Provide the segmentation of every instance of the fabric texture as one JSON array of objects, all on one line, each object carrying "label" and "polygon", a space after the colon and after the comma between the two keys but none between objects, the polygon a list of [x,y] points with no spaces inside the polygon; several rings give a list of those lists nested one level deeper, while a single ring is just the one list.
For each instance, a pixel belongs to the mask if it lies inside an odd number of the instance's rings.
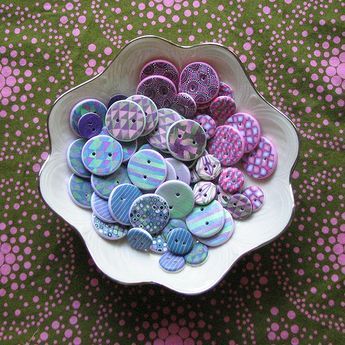
[{"label": "fabric texture", "polygon": [[[152,344],[156,345],[249,344],[331,344],[336,345],[345,343],[344,310],[345,237],[344,188],[344,99],[345,77],[344,16],[340,1],[328,0],[301,1],[293,0],[245,0],[241,1],[185,0],[128,1],[78,0],[0,0],[0,208],[0,344]],[[221,43],[234,49],[247,69],[253,82],[266,99],[289,116],[298,128],[301,140],[300,158],[291,179],[296,201],[296,212],[291,225],[286,232],[270,244],[242,258],[216,287],[203,295],[191,297],[179,295],[159,286],[124,286],[114,282],[98,271],[78,234],[48,209],[41,199],[37,186],[37,176],[50,151],[46,122],[52,104],[59,95],[103,71],[117,53],[130,40],[143,34],[155,34],[182,45],[189,45],[209,41]]]}]

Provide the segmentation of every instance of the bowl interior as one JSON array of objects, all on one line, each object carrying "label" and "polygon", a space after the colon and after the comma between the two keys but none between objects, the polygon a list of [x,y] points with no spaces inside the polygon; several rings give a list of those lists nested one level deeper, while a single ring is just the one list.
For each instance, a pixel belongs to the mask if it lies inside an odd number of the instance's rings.
[{"label": "bowl interior", "polygon": [[[167,41],[154,37],[146,37],[133,41],[125,47],[107,69],[99,76],[71,90],[59,98],[53,107],[48,122],[52,148],[50,157],[42,169],[40,176],[40,187],[43,197],[50,207],[76,229],[82,236],[94,261],[101,270],[110,277],[123,283],[156,282],[177,291],[189,294],[199,293],[208,289],[218,282],[238,258],[247,252],[270,241],[279,235],[289,223],[294,207],[294,201],[290,184],[290,175],[298,154],[298,138],[295,129],[286,117],[260,97],[248,79],[235,55],[225,48],[215,44],[208,44],[191,47],[179,47]],[[138,76],[141,68],[148,60],[162,58],[172,61],[180,69],[188,63],[194,61],[204,61],[210,63],[217,71],[222,81],[230,83],[234,90],[236,103],[239,111],[252,113],[260,122],[263,134],[274,142],[278,150],[279,158],[277,170],[271,178],[265,181],[256,181],[246,176],[246,185],[254,184],[261,187],[265,194],[265,204],[261,210],[245,221],[236,221],[236,229],[232,238],[227,244],[210,250],[207,262],[198,268],[186,266],[184,270],[176,274],[170,274],[161,270],[158,263],[160,256],[135,251],[129,247],[126,241],[110,242],[100,238],[92,228],[91,219],[91,211],[80,208],[71,201],[67,189],[67,183],[71,173],[66,162],[66,151],[70,143],[76,139],[69,126],[69,114],[72,107],[79,101],[86,98],[96,98],[106,103],[114,93],[134,94],[138,81]]]}]

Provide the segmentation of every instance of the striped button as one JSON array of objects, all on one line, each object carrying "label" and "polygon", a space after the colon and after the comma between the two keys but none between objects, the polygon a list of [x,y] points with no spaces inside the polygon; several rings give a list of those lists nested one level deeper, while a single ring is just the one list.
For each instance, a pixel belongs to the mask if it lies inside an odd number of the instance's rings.
[{"label": "striped button", "polygon": [[152,244],[153,239],[151,235],[145,230],[140,228],[133,228],[129,230],[127,235],[128,241],[130,245],[133,249],[144,251],[148,250]]},{"label": "striped button", "polygon": [[176,228],[171,231],[167,242],[168,248],[171,252],[178,255],[184,255],[188,253],[192,248],[193,244],[193,238],[189,231],[183,228]]},{"label": "striped button", "polygon": [[182,270],[184,268],[185,264],[185,260],[183,256],[178,256],[170,252],[168,252],[163,255],[162,256],[159,261],[160,267],[164,270],[168,272],[178,272]]},{"label": "striped button", "polygon": [[165,161],[161,154],[153,150],[148,149],[144,149],[137,152],[133,155],[129,161],[127,169],[129,177],[133,184],[141,189],[150,191],[154,190],[165,180],[167,173],[167,166]]},{"label": "striped button", "polygon": [[103,199],[100,197],[95,193],[93,193],[91,197],[91,207],[94,214],[101,220],[107,223],[115,223],[115,221],[112,217],[109,211],[108,202],[107,200]]}]

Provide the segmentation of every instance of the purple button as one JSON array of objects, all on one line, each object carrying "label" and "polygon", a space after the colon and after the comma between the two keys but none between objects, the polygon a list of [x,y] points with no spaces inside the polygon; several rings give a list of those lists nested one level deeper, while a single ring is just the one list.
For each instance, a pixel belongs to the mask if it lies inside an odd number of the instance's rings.
[{"label": "purple button", "polygon": [[122,94],[117,94],[113,95],[109,101],[107,107],[108,105],[108,108],[114,103],[118,101],[127,99],[127,96],[126,96]]},{"label": "purple button", "polygon": [[209,64],[201,62],[194,62],[186,66],[181,73],[179,84],[179,92],[183,92],[187,93],[193,97],[197,105],[204,104],[209,102],[218,95],[219,89],[219,79],[217,74],[215,70]]},{"label": "purple button", "polygon": [[140,74],[140,80],[142,80],[149,76],[154,75],[158,75],[163,76],[171,80],[176,86],[178,85],[179,77],[179,73],[177,69],[171,62],[164,60],[153,60],[144,65]]},{"label": "purple button", "polygon": [[217,126],[215,120],[210,116],[206,114],[201,114],[197,116],[196,116],[195,120],[199,123],[204,130],[206,134],[207,139],[211,139],[215,134],[216,128]]},{"label": "purple button", "polygon": [[193,98],[189,94],[185,93],[178,93],[174,98],[171,105],[171,108],[178,112],[181,115],[187,118],[193,118],[197,109],[197,107],[196,103]]},{"label": "purple button", "polygon": [[78,124],[78,131],[81,137],[88,139],[97,135],[101,132],[103,124],[103,122],[100,116],[95,113],[86,113],[79,119]]}]

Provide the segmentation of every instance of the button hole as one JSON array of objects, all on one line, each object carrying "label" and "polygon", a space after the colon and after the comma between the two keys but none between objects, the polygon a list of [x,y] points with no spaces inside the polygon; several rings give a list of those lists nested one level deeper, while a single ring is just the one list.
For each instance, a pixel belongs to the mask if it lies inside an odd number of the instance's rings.
[{"label": "button hole", "polygon": [[142,178],[147,179],[147,176],[145,175],[142,176],[144,177]]},{"label": "button hole", "polygon": [[207,225],[209,225],[209,222],[207,221],[204,223]]},{"label": "button hole", "polygon": [[179,197],[180,195],[180,193],[176,193],[176,196]]}]

